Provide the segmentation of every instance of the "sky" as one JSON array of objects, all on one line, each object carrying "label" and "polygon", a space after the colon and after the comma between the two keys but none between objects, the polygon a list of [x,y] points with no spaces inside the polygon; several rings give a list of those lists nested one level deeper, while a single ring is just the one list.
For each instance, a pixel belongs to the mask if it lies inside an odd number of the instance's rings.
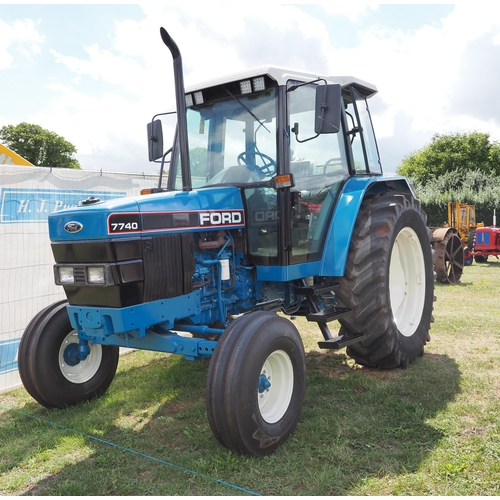
[{"label": "sky", "polygon": [[454,3],[386,4],[333,1],[321,4],[260,2],[164,2],[88,4],[0,4],[0,126],[25,122],[37,124],[62,136],[76,146],[82,169],[122,172],[155,173],[158,165],[148,162],[146,125],[156,113],[175,110],[172,59],[158,32],[162,25],[177,43],[181,52],[186,86],[247,68],[269,64],[322,74],[355,76],[376,85],[379,92],[369,101],[384,172],[393,173],[404,157],[428,144],[435,134],[478,131],[488,133],[493,141],[500,140],[500,2],[481,0]]}]

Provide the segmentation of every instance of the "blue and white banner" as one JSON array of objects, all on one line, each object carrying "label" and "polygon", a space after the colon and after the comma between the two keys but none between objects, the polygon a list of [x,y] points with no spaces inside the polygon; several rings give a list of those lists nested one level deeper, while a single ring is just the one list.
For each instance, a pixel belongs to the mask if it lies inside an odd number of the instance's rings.
[{"label": "blue and white banner", "polygon": [[111,173],[78,170],[4,165],[0,165],[0,393],[22,386],[18,372],[18,346],[25,328],[31,319],[46,306],[65,297],[63,289],[55,285],[52,267],[54,263],[48,233],[48,217],[51,213],[76,205],[91,196],[104,200],[139,195],[142,188],[157,187],[157,176],[127,173]]},{"label": "blue and white banner", "polygon": [[17,371],[18,367],[18,363],[17,361],[20,338],[15,338],[17,339],[0,340],[0,375],[4,375],[11,372]]},{"label": "blue and white banner", "polygon": [[0,191],[0,223],[46,222],[49,214],[63,209],[77,206],[81,201],[93,196],[103,201],[126,196],[127,192],[121,191],[64,190],[23,188],[2,188]]}]

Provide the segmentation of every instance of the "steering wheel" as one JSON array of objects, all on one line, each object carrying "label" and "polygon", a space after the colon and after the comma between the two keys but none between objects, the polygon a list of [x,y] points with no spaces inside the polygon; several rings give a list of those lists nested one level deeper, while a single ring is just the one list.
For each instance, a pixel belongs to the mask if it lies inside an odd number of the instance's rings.
[{"label": "steering wheel", "polygon": [[338,158],[331,158],[327,160],[323,166],[323,173],[326,174],[327,172],[328,167],[332,166],[337,166],[338,168],[330,172],[327,173],[331,174],[338,173],[343,173],[344,169],[342,165],[342,160],[339,156]]},{"label": "steering wheel", "polygon": [[254,155],[259,158],[263,164],[262,166],[256,165],[258,164],[248,162],[246,157],[248,153],[244,152],[240,153],[237,158],[238,165],[245,165],[250,168],[254,169],[258,173],[260,178],[271,176],[276,172],[276,163],[274,159],[267,155],[263,153],[256,151]]},{"label": "steering wheel", "polygon": [[336,163],[341,163],[341,158],[329,158],[325,164],[324,165],[325,170],[327,167]]}]

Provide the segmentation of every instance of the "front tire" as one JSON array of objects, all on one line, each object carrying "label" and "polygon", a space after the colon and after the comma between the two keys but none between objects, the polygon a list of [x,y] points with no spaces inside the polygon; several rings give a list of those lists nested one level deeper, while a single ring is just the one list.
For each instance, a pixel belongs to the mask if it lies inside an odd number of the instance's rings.
[{"label": "front tire", "polygon": [[478,263],[484,263],[488,261],[488,255],[478,255],[476,256],[475,257],[475,262]]},{"label": "front tire", "polygon": [[107,390],[113,379],[117,368],[120,348],[113,346],[107,346],[89,343],[90,351],[85,360],[80,361],[76,357],[79,341],[77,333],[72,327],[66,309],[67,301],[60,301],[50,305],[38,313],[25,329],[20,343],[18,360],[20,377],[28,393],[41,404],[48,408],[56,407],[63,408],[100,396]]},{"label": "front tire", "polygon": [[338,320],[341,324],[340,334],[366,333],[367,337],[362,341],[347,347],[347,354],[361,365],[386,369],[405,367],[423,352],[424,345],[430,338],[429,332],[432,316],[434,285],[433,263],[429,232],[426,226],[426,216],[420,209],[420,203],[412,197],[392,194],[382,194],[365,198],[359,212],[351,243],[344,276],[340,281],[340,289],[337,293],[341,303],[353,309],[353,313]]},{"label": "front tire", "polygon": [[236,453],[264,456],[276,449],[296,428],[304,400],[306,380],[306,366],[304,348],[298,331],[290,321],[273,313],[257,311],[242,316],[231,323],[220,339],[210,362],[206,388],[206,404],[208,418],[213,434],[222,445]]}]

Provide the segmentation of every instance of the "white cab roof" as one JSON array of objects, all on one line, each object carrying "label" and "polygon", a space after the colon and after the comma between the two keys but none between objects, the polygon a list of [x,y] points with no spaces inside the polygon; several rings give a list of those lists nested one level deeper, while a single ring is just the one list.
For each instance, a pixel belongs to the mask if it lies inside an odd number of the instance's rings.
[{"label": "white cab roof", "polygon": [[298,71],[292,69],[273,66],[262,66],[238,72],[229,75],[225,75],[213,80],[187,86],[186,91],[187,93],[196,91],[230,82],[246,79],[267,74],[272,78],[280,85],[285,85],[287,81],[291,79],[305,82],[315,80],[319,78],[324,78],[328,83],[339,84],[343,87],[352,84],[361,89],[363,94],[368,98],[375,94],[378,91],[376,86],[360,79],[350,76],[332,76],[322,75]]}]

